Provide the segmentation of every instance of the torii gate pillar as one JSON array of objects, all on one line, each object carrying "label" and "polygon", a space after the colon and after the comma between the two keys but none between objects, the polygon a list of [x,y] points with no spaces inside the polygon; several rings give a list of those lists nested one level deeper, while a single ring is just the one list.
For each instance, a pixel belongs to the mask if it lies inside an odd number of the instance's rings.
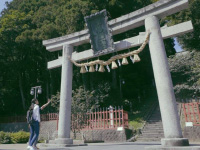
[{"label": "torii gate pillar", "polygon": [[168,62],[161,32],[158,18],[156,16],[152,16],[145,19],[145,26],[147,31],[150,31],[150,35],[149,44],[150,51],[152,63],[154,74],[159,102],[162,119],[164,131],[165,138],[161,140],[161,144],[164,146],[186,146],[190,145],[188,139],[184,138],[183,137],[179,120],[180,120],[178,114],[176,102],[174,93],[172,81],[169,69]]},{"label": "torii gate pillar", "polygon": [[73,140],[71,139],[70,138],[71,117],[71,108],[72,90],[72,82],[73,66],[72,62],[68,59],[68,56],[71,57],[73,50],[73,46],[71,45],[64,45],[63,48],[62,70],[61,81],[61,86],[60,101],[59,118],[58,137],[55,141],[58,144],[73,144]]}]

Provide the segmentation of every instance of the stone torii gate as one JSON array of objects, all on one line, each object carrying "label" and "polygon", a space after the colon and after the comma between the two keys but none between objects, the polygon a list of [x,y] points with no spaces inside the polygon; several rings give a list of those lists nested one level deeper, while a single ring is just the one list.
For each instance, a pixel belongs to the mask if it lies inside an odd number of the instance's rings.
[{"label": "stone torii gate", "polygon": [[[157,2],[138,10],[131,13],[112,20],[108,22],[108,24],[112,30],[112,35],[119,34],[140,26],[145,25],[146,31],[150,31],[149,45],[155,79],[161,113],[164,131],[165,138],[161,139],[161,144],[166,147],[175,146],[188,146],[189,144],[188,139],[183,138],[181,130],[174,92],[166,54],[164,45],[162,40],[164,39],[184,34],[192,31],[193,29],[191,21],[186,22],[175,25],[170,27],[166,27],[160,28],[159,19],[175,13],[187,8],[188,6],[188,0],[161,0]],[[73,65],[68,58],[69,55],[73,60],[78,61],[85,60],[90,58],[97,57],[92,49],[88,50],[78,53],[73,51],[73,47],[86,43],[90,42],[88,29],[68,35],[48,40],[43,41],[43,45],[46,46],[46,49],[51,52],[55,51],[62,50],[63,55],[56,60],[48,62],[48,69],[51,69],[62,66],[61,87],[61,92],[60,107],[59,118],[58,137],[55,141],[56,144],[63,146],[73,144],[73,140],[70,137],[71,106],[72,88],[72,69]],[[137,36],[120,41],[114,42],[115,46],[115,51],[119,51],[127,49],[133,47],[140,46],[144,41],[146,32],[141,33]],[[111,52],[100,54],[103,55],[110,53]],[[147,149],[153,149],[152,147]]]}]

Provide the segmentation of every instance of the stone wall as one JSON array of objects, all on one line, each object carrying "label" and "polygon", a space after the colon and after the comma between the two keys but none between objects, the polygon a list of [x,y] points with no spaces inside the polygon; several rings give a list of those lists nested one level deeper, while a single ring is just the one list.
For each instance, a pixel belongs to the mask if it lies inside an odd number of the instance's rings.
[{"label": "stone wall", "polygon": [[[42,121],[40,125],[41,125],[40,128],[40,137],[38,138],[43,139],[52,139],[53,135],[53,134],[56,130],[57,126],[57,121],[55,120],[51,121]],[[17,132],[21,130],[28,132],[29,132],[29,128],[27,123],[25,122],[21,122],[23,123],[4,123],[0,124],[0,131],[9,132]]]},{"label": "stone wall", "polygon": [[[125,130],[119,131],[110,129],[108,130],[88,130],[80,131],[82,132],[76,134],[76,139],[82,140],[83,139],[88,142],[98,142],[102,141],[107,142],[123,142],[130,138],[131,136],[132,131],[130,130]],[[57,121],[55,120],[53,121],[45,121],[41,122],[40,133],[40,139],[47,139],[51,140],[55,139],[56,136],[57,138],[57,129],[56,131],[57,125]],[[2,123],[4,124],[0,124],[0,131],[9,132],[17,132],[21,130],[29,132],[29,129],[27,123]],[[195,142],[200,141],[200,126],[195,126],[191,127],[184,127],[183,132],[183,136],[186,138],[188,138],[190,142]],[[73,139],[74,135],[71,131],[71,136]]]},{"label": "stone wall", "polygon": [[191,127],[185,127],[183,131],[183,136],[186,138],[188,138],[190,142],[199,142],[200,140],[200,126],[195,126]]},{"label": "stone wall", "polygon": [[56,131],[57,127],[57,121],[55,120],[51,120],[53,121],[43,121],[41,122],[40,131],[39,139],[46,139],[44,140],[48,139],[50,140],[54,139],[55,135],[54,135],[57,130]]},{"label": "stone wall", "polygon": [[82,131],[82,136],[83,134],[84,141],[89,142],[99,142],[97,141],[102,142],[100,141],[105,142],[124,142],[130,138],[132,134],[132,130],[128,129],[125,129],[121,131],[117,131],[116,129],[106,129],[104,130],[90,130]]},{"label": "stone wall", "polygon": [[[82,140],[84,140],[88,142],[101,142],[99,141],[108,142],[124,142],[131,137],[132,131],[132,130],[127,129],[120,131],[115,130],[117,129],[109,129],[107,130],[85,130],[76,133],[76,137],[75,139]],[[41,122],[40,132],[40,136],[39,138],[52,140],[56,138],[57,138],[57,129],[56,131],[57,126],[57,122],[56,120],[54,121],[45,121]],[[74,135],[71,131],[70,137],[71,136],[74,140]]]},{"label": "stone wall", "polygon": [[[125,129],[121,131],[117,131],[117,129],[104,129],[106,130],[101,129],[99,130],[84,130],[77,133],[76,134],[76,139],[71,131],[70,137],[73,139],[79,140],[83,140],[87,143],[94,142],[124,142],[130,138],[131,138],[132,132],[133,131],[129,129]],[[54,138],[57,138],[57,132],[54,132],[53,134]]]}]

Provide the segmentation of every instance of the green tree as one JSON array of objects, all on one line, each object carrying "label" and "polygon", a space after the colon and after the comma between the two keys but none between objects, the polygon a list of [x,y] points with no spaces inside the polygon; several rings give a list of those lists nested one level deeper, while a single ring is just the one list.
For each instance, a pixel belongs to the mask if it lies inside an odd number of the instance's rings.
[{"label": "green tree", "polygon": [[[43,90],[43,94],[38,97],[41,103],[46,102],[47,97],[50,95],[55,95],[60,88],[61,69],[47,70],[47,62],[55,59],[63,53],[60,51],[52,53],[47,52],[42,45],[42,40],[54,38],[82,30],[85,28],[84,16],[106,9],[108,13],[109,20],[116,18],[148,5],[148,4],[153,3],[149,0],[144,1],[142,0],[125,0],[95,0],[71,0],[67,1],[63,0],[14,0],[10,3],[7,3],[7,9],[5,9],[1,12],[0,23],[0,62],[4,65],[0,66],[1,71],[0,78],[1,83],[0,86],[0,103],[4,104],[2,109],[7,113],[10,112],[22,113],[24,112],[15,108],[15,107],[19,102],[25,110],[30,104],[30,100],[32,97],[29,93],[30,87],[37,85],[42,85]],[[122,72],[119,69],[110,73],[96,73],[90,74],[88,73],[83,75],[79,73],[79,68],[74,67],[73,86],[74,91],[83,85],[85,91],[94,91],[101,94],[97,94],[98,104],[105,107],[110,104],[117,105],[123,105],[125,99],[133,97],[137,101],[138,95],[145,95],[143,93],[142,85],[151,84],[152,76],[152,70],[140,73],[133,78],[129,76],[123,75],[124,71],[127,74],[137,74],[135,70],[139,70],[139,68],[144,68],[147,64],[151,69],[149,54],[144,52],[141,56],[144,58],[148,56],[148,61],[137,66],[123,67]],[[122,34],[116,35],[112,38],[116,41],[120,40],[137,35],[140,32],[145,30],[143,26],[136,29],[128,31]],[[125,81],[129,81],[135,82],[139,86],[132,88],[127,82],[120,91],[121,80],[122,76]],[[168,56],[174,51],[173,46],[173,42],[170,40],[166,43]],[[85,45],[76,47],[74,48],[77,52],[90,48],[90,44]],[[105,95],[100,91],[105,91],[105,87],[109,89],[108,96],[110,98],[101,98]],[[112,55],[102,56],[102,59],[106,59]],[[101,83],[105,83],[109,86],[105,86]],[[119,96],[122,91],[123,97]],[[143,84],[138,84],[140,80]],[[141,75],[145,72],[146,76]],[[147,80],[151,80],[148,84]],[[150,79],[147,77],[149,75]]]},{"label": "green tree", "polygon": [[185,51],[186,52],[179,53],[176,55],[169,58],[170,72],[171,70],[175,93],[178,100],[182,100],[194,98],[199,98],[200,94],[200,78],[199,80],[200,74],[200,52],[196,52],[196,51],[189,52]]},{"label": "green tree", "polygon": [[178,37],[178,40],[184,50],[194,51],[193,50],[199,51],[200,47],[199,41],[200,39],[200,27],[199,29],[200,23],[200,9],[199,11],[200,0],[189,0],[189,8],[187,9],[170,16],[163,19],[170,25],[173,25],[179,23],[180,23],[191,20],[194,28],[193,32],[191,32],[187,34],[182,35]]}]

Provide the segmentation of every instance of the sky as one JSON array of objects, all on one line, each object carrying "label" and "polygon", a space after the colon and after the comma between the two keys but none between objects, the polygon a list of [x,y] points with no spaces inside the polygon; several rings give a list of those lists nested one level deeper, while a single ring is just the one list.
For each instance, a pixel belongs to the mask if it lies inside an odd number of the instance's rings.
[{"label": "sky", "polygon": [[180,52],[183,51],[183,50],[180,45],[177,41],[177,38],[174,38],[175,42],[173,43],[175,43],[175,47],[174,47],[176,50],[176,52]]},{"label": "sky", "polygon": [[[10,2],[13,0],[0,0],[0,13],[3,9],[4,8],[6,7],[5,4],[6,1]],[[175,42],[175,46],[176,52],[178,52],[182,51],[182,49],[178,42],[177,41],[176,37],[175,39],[174,37]]]},{"label": "sky", "polygon": [[6,7],[5,2],[8,1],[9,2],[13,0],[0,0],[0,13],[3,9],[4,8]]}]

